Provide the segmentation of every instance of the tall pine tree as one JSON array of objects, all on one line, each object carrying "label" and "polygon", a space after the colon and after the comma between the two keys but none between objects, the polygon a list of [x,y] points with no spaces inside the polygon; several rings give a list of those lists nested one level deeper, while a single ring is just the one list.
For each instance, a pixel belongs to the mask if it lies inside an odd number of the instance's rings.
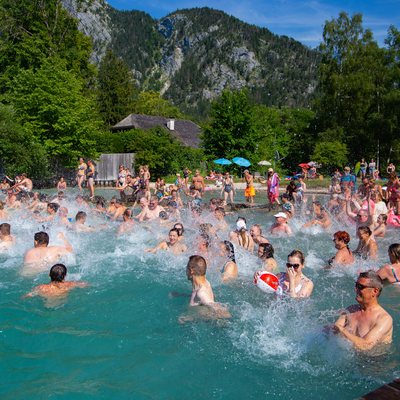
[{"label": "tall pine tree", "polygon": [[98,92],[97,99],[100,113],[104,121],[108,126],[112,126],[128,115],[133,112],[134,98],[137,93],[132,74],[128,67],[123,60],[119,58],[110,50],[108,50],[100,63],[98,75]]}]

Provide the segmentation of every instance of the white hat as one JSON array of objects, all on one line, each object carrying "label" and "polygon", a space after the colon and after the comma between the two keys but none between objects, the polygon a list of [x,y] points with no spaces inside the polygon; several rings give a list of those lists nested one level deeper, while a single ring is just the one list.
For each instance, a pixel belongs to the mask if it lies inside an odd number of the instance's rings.
[{"label": "white hat", "polygon": [[236,227],[239,232],[242,229],[247,229],[246,227],[246,223],[241,219],[236,222]]},{"label": "white hat", "polygon": [[280,212],[274,215],[275,218],[279,218],[279,217],[287,219],[287,215],[283,212]]}]

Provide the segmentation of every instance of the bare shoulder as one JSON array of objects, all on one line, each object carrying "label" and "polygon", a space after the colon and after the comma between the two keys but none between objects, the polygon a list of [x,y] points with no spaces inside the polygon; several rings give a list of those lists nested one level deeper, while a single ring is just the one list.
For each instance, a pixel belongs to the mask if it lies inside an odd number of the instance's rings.
[{"label": "bare shoulder", "polygon": [[88,284],[87,282],[73,281],[67,281],[69,282],[64,282],[65,287],[71,289],[77,287],[83,288],[88,286]]},{"label": "bare shoulder", "polygon": [[381,279],[385,279],[388,275],[388,273],[390,270],[391,266],[389,264],[385,264],[380,268],[379,269],[377,272]]},{"label": "bare shoulder", "polygon": [[393,320],[390,314],[382,307],[381,308],[378,317],[379,320],[383,322],[383,321],[392,323]]}]

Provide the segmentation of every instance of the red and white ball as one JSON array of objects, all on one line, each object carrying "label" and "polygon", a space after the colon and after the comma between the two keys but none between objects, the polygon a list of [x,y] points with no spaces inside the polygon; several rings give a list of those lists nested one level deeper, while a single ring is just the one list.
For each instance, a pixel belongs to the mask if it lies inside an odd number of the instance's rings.
[{"label": "red and white ball", "polygon": [[254,275],[254,279],[253,281],[256,286],[264,292],[269,293],[275,293],[277,290],[279,286],[279,281],[278,277],[274,274],[270,272],[266,271],[259,271]]}]

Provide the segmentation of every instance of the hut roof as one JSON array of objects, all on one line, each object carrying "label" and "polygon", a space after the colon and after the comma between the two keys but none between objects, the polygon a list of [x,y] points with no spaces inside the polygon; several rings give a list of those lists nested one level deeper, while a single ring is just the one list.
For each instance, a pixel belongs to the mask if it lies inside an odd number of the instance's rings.
[{"label": "hut roof", "polygon": [[[140,129],[147,130],[156,127],[164,127],[175,137],[187,146],[198,148],[200,144],[200,134],[201,130],[199,126],[193,122],[188,120],[166,118],[159,116],[153,116],[137,114],[131,114],[111,128],[112,131],[118,131],[132,129]],[[167,123],[172,120],[174,121],[174,130],[169,129]]]}]

